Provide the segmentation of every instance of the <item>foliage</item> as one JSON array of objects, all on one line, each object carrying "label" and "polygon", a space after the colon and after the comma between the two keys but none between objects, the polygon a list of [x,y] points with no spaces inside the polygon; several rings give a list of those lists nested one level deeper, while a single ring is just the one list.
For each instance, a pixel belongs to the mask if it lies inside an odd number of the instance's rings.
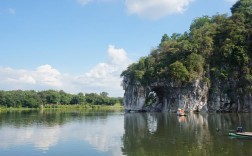
[{"label": "foliage", "polygon": [[83,93],[73,94],[66,93],[63,91],[49,90],[37,92],[33,90],[27,91],[18,90],[15,90],[11,91],[0,91],[0,107],[15,108],[39,108],[43,106],[51,107],[52,106],[53,107],[60,104],[69,105],[82,105],[86,104],[97,105],[113,105],[119,102],[122,106],[122,98],[108,97],[108,93],[104,92],[103,91],[100,95],[95,93],[88,93],[84,95]]},{"label": "foliage", "polygon": [[200,55],[195,53],[192,53],[186,58],[185,63],[187,68],[190,74],[190,79],[194,79],[199,75],[203,75],[204,70],[203,66],[204,67],[205,62],[204,58]]},{"label": "foliage", "polygon": [[185,66],[181,63],[181,62],[177,61],[175,62],[171,64],[170,64],[169,68],[170,74],[171,77],[175,79],[173,81],[179,84],[183,82],[187,82],[187,81],[189,77],[189,73]]},{"label": "foliage", "polygon": [[154,49],[150,53],[147,57],[140,58],[138,62],[132,64],[126,70],[122,72],[121,76],[129,78],[133,82],[139,82],[143,85],[147,85],[159,81],[164,81],[173,82],[181,85],[185,85],[197,79],[207,80],[206,82],[210,84],[215,80],[226,81],[230,79],[238,81],[238,87],[251,89],[252,77],[251,79],[252,65],[252,50],[252,0],[240,0],[235,3],[231,9],[232,14],[230,17],[226,14],[217,14],[211,17],[209,16],[205,16],[194,19],[191,24],[189,31],[182,34],[174,33],[170,36],[166,34],[162,36],[160,44]]}]

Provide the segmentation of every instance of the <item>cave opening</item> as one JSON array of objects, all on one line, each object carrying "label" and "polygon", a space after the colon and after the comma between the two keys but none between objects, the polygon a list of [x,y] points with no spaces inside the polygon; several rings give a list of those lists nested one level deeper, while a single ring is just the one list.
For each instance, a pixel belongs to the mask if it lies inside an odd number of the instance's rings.
[{"label": "cave opening", "polygon": [[158,103],[162,102],[164,95],[164,89],[161,87],[154,87],[156,88],[152,88],[150,92],[149,92],[146,100],[146,104],[147,106],[155,104],[160,104]]}]

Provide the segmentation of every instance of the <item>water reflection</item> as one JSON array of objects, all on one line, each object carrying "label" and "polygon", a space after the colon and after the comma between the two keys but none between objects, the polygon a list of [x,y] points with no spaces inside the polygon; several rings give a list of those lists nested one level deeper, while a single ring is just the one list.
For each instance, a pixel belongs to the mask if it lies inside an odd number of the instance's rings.
[{"label": "water reflection", "polygon": [[141,156],[158,155],[162,156],[185,155],[201,156],[222,155],[234,156],[241,155],[252,155],[252,140],[244,139],[236,139],[228,137],[229,130],[234,129],[238,126],[243,126],[245,130],[252,131],[252,114],[189,114],[185,117],[179,117],[175,114],[165,113],[132,113],[90,112],[69,111],[65,112],[57,111],[27,111],[23,112],[10,112],[0,113],[0,156],[31,155],[58,155],[63,153],[63,155],[97,155],[118,156],[122,155],[133,156]]},{"label": "water reflection", "polygon": [[155,115],[153,114],[147,114],[147,121],[148,129],[150,133],[155,133],[157,130],[157,123],[158,121]]},{"label": "water reflection", "polygon": [[18,129],[11,127],[6,127],[1,129],[0,134],[1,141],[0,144],[0,148],[7,148],[11,146],[17,146],[22,145],[26,143],[32,144],[37,148],[41,150],[48,150],[49,147],[54,145],[57,143],[59,136],[59,129],[58,127],[54,127],[49,129],[42,128],[42,129],[34,127],[33,127]]},{"label": "water reflection", "polygon": [[[114,156],[122,155],[121,150],[121,137],[123,133],[123,113],[112,113],[114,114],[103,112],[58,112],[47,111],[45,112],[6,112],[0,114],[0,155],[20,155],[20,153],[15,153],[14,149],[18,151],[22,151],[24,146],[31,146],[29,155],[36,155],[39,153],[47,153],[47,155],[56,155],[52,153],[53,149],[61,148],[61,151],[69,151],[73,150],[71,146],[77,141],[80,148],[76,152],[72,151],[72,155],[84,155],[82,154],[90,155],[89,151],[93,149],[93,154],[98,153],[102,153],[105,155],[116,155]],[[67,147],[63,144],[71,144]],[[85,147],[87,143],[89,147]],[[3,151],[9,151],[6,153]]]},{"label": "water reflection", "polygon": [[131,114],[125,114],[124,124],[125,132],[123,136],[123,149],[122,147],[123,154],[131,156],[132,155],[195,155],[193,156],[201,155],[241,155],[252,154],[252,151],[250,147],[252,143],[241,140],[243,142],[242,147],[236,147],[237,140],[231,140],[227,135],[229,130],[234,128],[238,124],[246,125],[245,127],[252,131],[251,122],[246,119],[251,119],[251,114],[190,114],[185,117],[183,116],[179,117],[175,114],[163,113],[148,113],[144,114],[140,113],[135,113]]}]

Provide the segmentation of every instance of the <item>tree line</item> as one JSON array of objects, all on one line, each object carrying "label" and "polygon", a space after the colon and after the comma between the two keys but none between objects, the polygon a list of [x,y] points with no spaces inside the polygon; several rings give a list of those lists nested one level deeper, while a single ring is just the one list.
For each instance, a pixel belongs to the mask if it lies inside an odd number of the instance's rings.
[{"label": "tree line", "polygon": [[0,91],[0,107],[12,107],[17,108],[21,107],[34,108],[38,108],[44,105],[54,105],[58,104],[69,105],[83,104],[100,105],[113,105],[117,103],[122,104],[122,98],[109,97],[107,92],[101,92],[100,94],[94,93],[87,93],[85,94],[81,93],[75,94],[71,94],[67,93],[62,90],[58,91],[54,90],[36,91],[32,90],[26,91],[18,90],[15,90],[11,91]]},{"label": "tree line", "polygon": [[[152,83],[161,81],[166,82],[172,82],[177,86],[182,86],[190,83],[197,79],[200,79],[208,83],[219,82],[221,84],[230,81],[234,82],[236,87],[235,90],[241,90],[241,92],[248,92],[252,93],[252,21],[252,0],[239,0],[232,6],[231,11],[232,15],[230,17],[226,14],[218,14],[211,16],[205,16],[194,19],[191,24],[189,30],[182,34],[174,33],[171,35],[164,34],[159,45],[151,51],[148,56],[140,58],[138,62],[131,64],[126,70],[122,72],[121,76],[126,77],[133,82],[139,82],[143,85],[148,85]],[[225,91],[229,91],[231,89],[226,87]]]}]

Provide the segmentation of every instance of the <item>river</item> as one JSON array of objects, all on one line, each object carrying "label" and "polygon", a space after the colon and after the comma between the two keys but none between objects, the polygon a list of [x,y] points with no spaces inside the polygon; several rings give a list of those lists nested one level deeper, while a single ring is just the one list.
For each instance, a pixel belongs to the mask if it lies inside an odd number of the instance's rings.
[{"label": "river", "polygon": [[237,126],[241,126],[248,131],[252,131],[252,114],[248,113],[240,114],[227,114],[205,113],[196,114],[192,113],[185,117],[177,117],[176,114],[168,113],[135,113],[113,112],[101,112],[69,111],[13,111],[11,112],[0,112],[0,156],[54,156],[58,155],[63,156],[119,156],[123,155],[130,156],[209,156],[239,156],[252,155],[252,139],[242,138],[233,138],[228,136],[229,130],[234,130]]}]

